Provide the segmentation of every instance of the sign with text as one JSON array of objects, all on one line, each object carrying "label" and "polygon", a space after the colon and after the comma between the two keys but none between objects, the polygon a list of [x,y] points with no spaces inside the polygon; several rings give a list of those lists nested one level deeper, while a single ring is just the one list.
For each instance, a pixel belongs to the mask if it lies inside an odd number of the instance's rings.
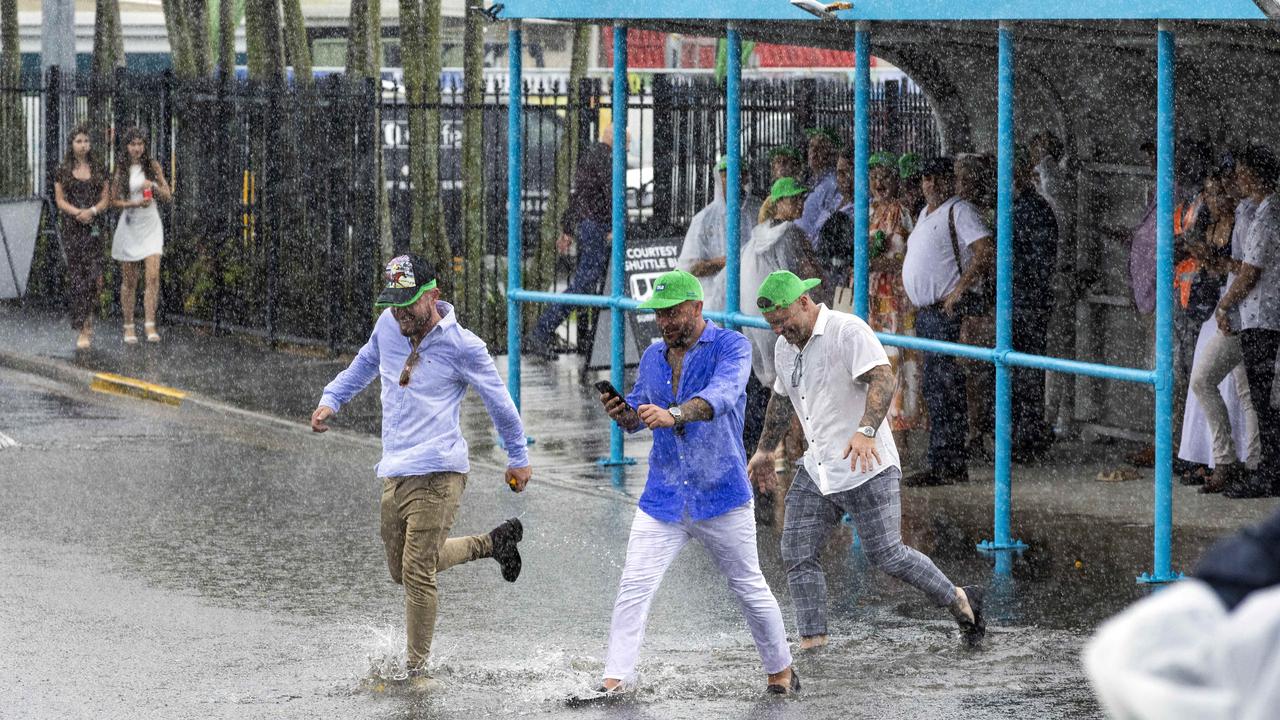
[{"label": "sign with text", "polygon": [[[658,277],[676,268],[683,237],[656,238],[628,240],[624,264],[625,285],[631,298],[642,302],[652,295],[654,285]],[[627,321],[624,325],[625,365],[632,366],[637,364],[642,353],[651,344],[662,338],[653,312],[634,313],[627,313]],[[609,367],[610,361],[611,309],[602,309],[597,317],[591,354],[587,367],[593,369]],[[605,278],[611,277],[611,267]],[[610,285],[606,279],[606,293]]]}]

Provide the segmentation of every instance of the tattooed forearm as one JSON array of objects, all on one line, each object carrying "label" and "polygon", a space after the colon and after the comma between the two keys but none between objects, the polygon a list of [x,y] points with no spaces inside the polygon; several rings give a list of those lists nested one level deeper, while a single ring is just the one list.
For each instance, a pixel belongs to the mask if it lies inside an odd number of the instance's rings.
[{"label": "tattooed forearm", "polygon": [[868,384],[865,410],[859,425],[878,428],[887,413],[896,389],[897,378],[896,374],[889,365],[878,365],[860,376],[859,380]]},{"label": "tattooed forearm", "polygon": [[682,415],[682,423],[706,421],[713,419],[714,415],[714,410],[708,402],[699,397],[695,397],[684,403],[680,404]]},{"label": "tattooed forearm", "polygon": [[764,424],[758,443],[758,451],[773,452],[782,441],[790,426],[793,408],[790,398],[785,394],[780,394],[773,392],[767,406]]}]

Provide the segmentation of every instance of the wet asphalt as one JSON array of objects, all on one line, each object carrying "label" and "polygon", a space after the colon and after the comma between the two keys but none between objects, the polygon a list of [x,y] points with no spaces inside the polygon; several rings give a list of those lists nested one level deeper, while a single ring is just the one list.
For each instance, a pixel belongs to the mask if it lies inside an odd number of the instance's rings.
[{"label": "wet asphalt", "polygon": [[[402,592],[387,576],[377,528],[376,437],[341,430],[315,437],[301,425],[103,395],[0,368],[0,431],[19,443],[0,454],[0,718],[277,718],[310,717],[389,718],[553,717],[690,718],[1099,718],[1078,662],[1079,647],[1096,623],[1147,592],[1132,580],[1150,546],[1149,526],[1066,515],[1041,515],[1018,532],[1033,550],[998,562],[972,549],[989,531],[989,513],[928,495],[905,494],[904,536],[958,582],[987,585],[991,628],[983,649],[962,649],[953,621],[914,590],[874,570],[842,530],[827,549],[833,643],[819,654],[796,655],[805,690],[795,701],[764,700],[759,662],[736,604],[701,548],[690,545],[669,572],[651,614],[635,699],[609,708],[567,709],[562,701],[598,682],[611,607],[642,476],[633,471],[619,490],[589,461],[602,447],[569,436],[535,446],[535,480],[526,494],[514,495],[501,483],[501,460],[478,412],[467,414],[474,466],[454,533],[482,533],[509,516],[525,523],[524,572],[516,584],[502,582],[496,563],[484,559],[441,574],[440,616],[430,666],[441,686],[419,693],[377,681],[403,648]],[[758,539],[765,573],[793,631],[794,621],[774,528],[762,528]],[[1194,554],[1213,537],[1187,530],[1178,536],[1182,555]]]}]

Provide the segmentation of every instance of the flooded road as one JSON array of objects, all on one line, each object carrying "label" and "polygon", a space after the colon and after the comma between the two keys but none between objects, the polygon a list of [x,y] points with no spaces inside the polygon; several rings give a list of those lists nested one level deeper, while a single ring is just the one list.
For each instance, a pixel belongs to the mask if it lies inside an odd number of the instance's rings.
[{"label": "flooded road", "polygon": [[[1143,593],[1130,572],[1149,554],[1150,528],[1061,515],[1034,517],[1034,527],[1015,528],[1034,549],[996,568],[972,546],[988,532],[989,514],[910,494],[905,497],[904,534],[956,581],[989,585],[991,628],[984,650],[962,650],[953,621],[914,590],[872,569],[844,532],[827,548],[833,644],[817,655],[796,654],[805,692],[795,701],[765,701],[759,661],[732,596],[701,549],[691,545],[672,567],[654,605],[641,663],[641,687],[632,701],[608,708],[566,709],[563,700],[598,683],[612,602],[635,504],[581,457],[576,464],[559,449],[534,449],[535,481],[522,497],[504,487],[495,455],[479,450],[454,533],[484,532],[508,516],[520,516],[526,526],[523,575],[515,585],[502,582],[497,564],[484,559],[441,575],[440,617],[430,666],[441,687],[425,693],[378,689],[377,675],[403,648],[402,591],[388,578],[377,530],[376,440],[358,435],[314,437],[305,429],[74,391],[32,377],[0,369],[0,430],[20,444],[0,453],[0,718],[304,718],[620,717],[625,718],[1084,718],[1101,716],[1078,666],[1078,650],[1092,626]],[[760,531],[761,560],[791,630],[794,622],[774,529]],[[1198,548],[1212,538],[1182,533],[1180,547]],[[632,473],[628,489],[636,495],[642,476]]]}]

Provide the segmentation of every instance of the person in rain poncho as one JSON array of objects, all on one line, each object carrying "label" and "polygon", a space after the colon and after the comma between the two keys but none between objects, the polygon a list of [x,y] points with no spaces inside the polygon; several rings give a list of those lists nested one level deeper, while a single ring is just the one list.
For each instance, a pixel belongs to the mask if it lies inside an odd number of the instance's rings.
[{"label": "person in rain poncho", "polygon": [[1275,718],[1280,704],[1280,542],[1280,515],[1279,511],[1263,522],[1217,544],[1203,556],[1192,578],[1179,582],[1138,602],[1101,625],[1081,656],[1089,681],[1108,717],[1125,720],[1261,720]]},{"label": "person in rain poncho", "polygon": [[[805,207],[805,199],[808,189],[800,185],[794,178],[787,177],[776,180],[771,189],[770,198],[775,204],[774,219],[757,225],[753,230],[749,241],[742,250],[740,261],[740,310],[745,314],[763,316],[756,306],[755,291],[768,275],[777,270],[788,270],[807,277],[820,275],[821,270],[808,239],[797,223]],[[765,388],[771,387],[774,379],[773,352],[775,337],[771,330],[759,328],[742,328],[751,343],[753,372]]]},{"label": "person in rain poncho", "polygon": [[[722,157],[716,165],[714,176],[715,180],[713,201],[692,217],[677,263],[678,268],[698,277],[704,289],[704,309],[713,311],[724,310],[724,268],[726,259],[727,231],[727,204],[725,190],[727,186],[727,158]],[[754,219],[758,213],[759,203],[742,194],[740,206],[740,248],[749,241]]]}]

